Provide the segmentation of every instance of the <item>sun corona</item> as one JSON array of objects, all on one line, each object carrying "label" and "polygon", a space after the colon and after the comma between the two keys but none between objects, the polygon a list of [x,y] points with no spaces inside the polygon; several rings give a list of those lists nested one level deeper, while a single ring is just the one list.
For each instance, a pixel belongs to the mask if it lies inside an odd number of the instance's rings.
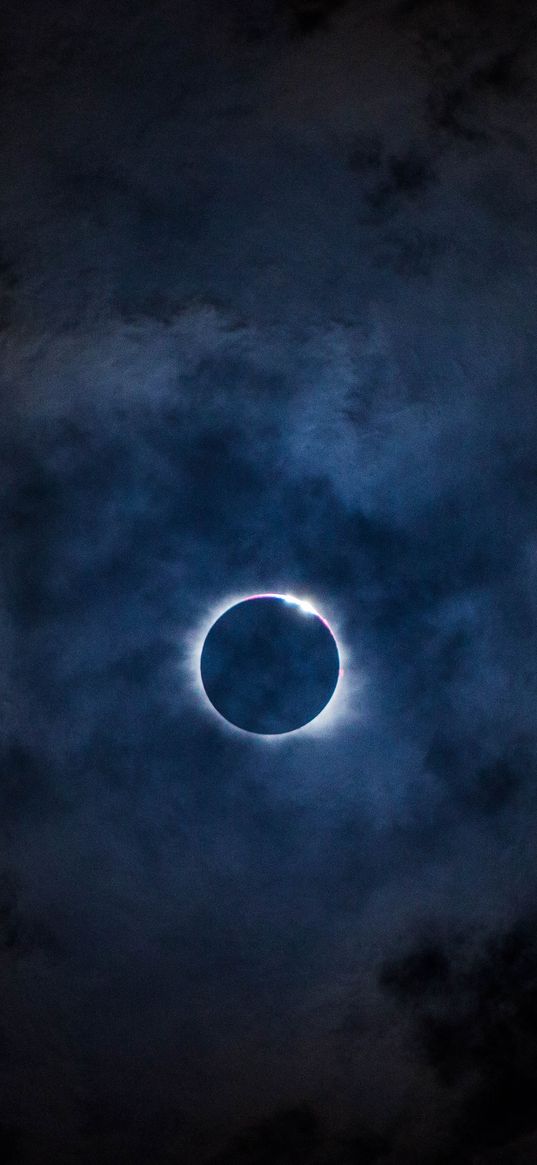
[{"label": "sun corona", "polygon": [[211,623],[203,638],[199,658],[199,674],[204,695],[219,717],[237,729],[261,736],[279,736],[302,730],[317,719],[331,701],[342,674],[338,645],[330,624],[319,612],[309,598],[301,598],[289,592],[266,591],[249,595],[226,606]]}]

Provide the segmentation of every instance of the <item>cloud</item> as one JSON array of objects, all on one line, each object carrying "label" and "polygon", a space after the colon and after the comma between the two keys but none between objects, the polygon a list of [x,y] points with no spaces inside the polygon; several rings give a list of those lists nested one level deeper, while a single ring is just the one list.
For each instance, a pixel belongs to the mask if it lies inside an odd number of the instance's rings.
[{"label": "cloud", "polygon": [[471,937],[458,936],[457,945],[423,941],[406,955],[382,966],[380,980],[384,989],[397,999],[400,1007],[411,1009],[411,1021],[422,1053],[442,1089],[451,1093],[451,1137],[454,1150],[470,1161],[476,1153],[488,1161],[488,1154],[497,1146],[514,1146],[534,1130],[535,1013],[536,967],[532,920],[528,918],[500,936],[489,937],[479,948]]},{"label": "cloud", "polygon": [[373,1165],[374,1162],[388,1160],[390,1148],[387,1140],[375,1132],[355,1129],[347,1136],[339,1136],[330,1133],[311,1109],[305,1105],[295,1108],[280,1110],[265,1120],[237,1134],[224,1149],[211,1158],[207,1165],[230,1165],[235,1162],[239,1165],[295,1165],[315,1163],[319,1165]]}]

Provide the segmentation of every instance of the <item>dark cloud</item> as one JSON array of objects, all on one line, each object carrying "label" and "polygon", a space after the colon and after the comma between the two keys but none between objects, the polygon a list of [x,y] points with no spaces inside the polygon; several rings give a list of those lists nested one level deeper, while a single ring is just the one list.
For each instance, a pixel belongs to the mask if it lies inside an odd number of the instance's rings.
[{"label": "dark cloud", "polygon": [[381,985],[404,1001],[421,1000],[427,993],[445,990],[450,978],[450,964],[445,952],[437,945],[429,944],[412,952],[404,958],[384,967],[381,974]]},{"label": "dark cloud", "polygon": [[377,186],[370,191],[367,196],[367,203],[372,210],[386,212],[393,212],[399,200],[413,199],[419,196],[435,178],[429,160],[410,150],[407,154],[401,157],[392,157],[388,159],[386,167],[386,176],[381,179]]},{"label": "dark cloud", "polygon": [[234,1139],[229,1147],[213,1158],[215,1165],[230,1165],[233,1161],[245,1165],[290,1165],[311,1160],[319,1145],[319,1130],[317,1118],[310,1110],[304,1107],[280,1112],[268,1120],[240,1134]]},{"label": "dark cloud", "polygon": [[302,35],[309,35],[323,29],[335,13],[344,6],[347,0],[283,0],[282,6],[291,18],[293,28]]},{"label": "dark cloud", "polygon": [[313,1111],[307,1105],[276,1112],[273,1116],[242,1132],[232,1139],[228,1146],[211,1159],[206,1165],[266,1165],[298,1165],[315,1162],[323,1165],[371,1165],[375,1162],[388,1159],[390,1146],[386,1138],[373,1131],[355,1130],[347,1137],[331,1135]]},{"label": "dark cloud", "polygon": [[524,743],[513,741],[512,756],[498,758],[484,763],[479,754],[479,747],[476,741],[469,742],[458,752],[452,745],[439,741],[433,741],[427,757],[428,766],[442,779],[452,796],[459,796],[468,810],[472,809],[480,815],[497,813],[509,807],[528,783],[533,781],[534,763],[530,755],[524,756]]},{"label": "dark cloud", "polygon": [[475,951],[472,939],[459,940],[458,949],[424,943],[400,959],[382,967],[380,984],[406,1007],[411,1007],[417,1037],[423,1054],[443,1089],[448,1089],[456,1099],[452,1128],[453,1142],[469,1161],[474,1154],[515,1143],[535,1131],[536,977],[535,927],[533,918],[502,935],[488,940],[482,949]]}]

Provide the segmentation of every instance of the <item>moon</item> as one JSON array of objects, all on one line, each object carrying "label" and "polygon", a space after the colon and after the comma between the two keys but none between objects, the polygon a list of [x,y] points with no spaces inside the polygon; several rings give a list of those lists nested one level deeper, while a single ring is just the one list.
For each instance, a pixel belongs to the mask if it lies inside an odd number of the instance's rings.
[{"label": "moon", "polygon": [[335,637],[329,625],[308,601],[284,594],[260,594],[251,596],[232,605],[213,623],[204,641],[200,659],[200,670],[203,689],[212,706],[229,723],[250,733],[273,735],[293,732],[314,720],[333,697],[340,674],[340,659]]}]

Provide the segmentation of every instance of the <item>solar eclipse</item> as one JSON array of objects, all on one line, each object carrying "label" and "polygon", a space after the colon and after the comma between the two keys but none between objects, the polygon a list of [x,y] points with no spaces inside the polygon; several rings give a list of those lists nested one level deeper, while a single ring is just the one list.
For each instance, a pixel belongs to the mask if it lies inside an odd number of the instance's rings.
[{"label": "solar eclipse", "polygon": [[200,674],[205,694],[216,711],[231,724],[246,731],[262,735],[278,735],[295,731],[314,720],[330,701],[335,691],[341,671],[338,647],[330,626],[309,602],[288,594],[257,594],[235,603],[216,619],[205,637],[200,658]]}]

